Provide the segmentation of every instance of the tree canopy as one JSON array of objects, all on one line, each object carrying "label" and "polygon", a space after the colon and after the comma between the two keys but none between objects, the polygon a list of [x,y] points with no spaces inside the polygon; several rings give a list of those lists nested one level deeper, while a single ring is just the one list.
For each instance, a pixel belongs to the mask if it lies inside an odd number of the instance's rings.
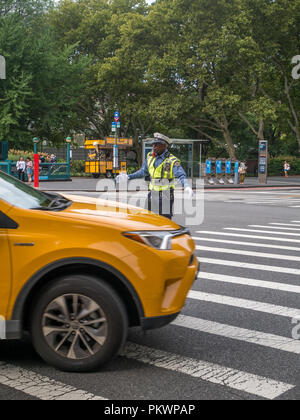
[{"label": "tree canopy", "polygon": [[38,136],[58,143],[69,133],[81,132],[89,136],[101,137],[109,135],[114,110],[120,110],[123,136],[133,136],[138,152],[141,139],[159,130],[168,135],[211,140],[211,148],[216,155],[247,158],[256,153],[258,140],[269,139],[271,155],[300,154],[300,81],[292,77],[293,65],[292,58],[300,53],[299,25],[300,21],[300,0],[213,0],[158,0],[150,5],[144,0],[63,0],[56,2],[45,0],[0,0],[0,54],[6,57],[8,76],[6,81],[0,81],[0,138],[16,142]]}]

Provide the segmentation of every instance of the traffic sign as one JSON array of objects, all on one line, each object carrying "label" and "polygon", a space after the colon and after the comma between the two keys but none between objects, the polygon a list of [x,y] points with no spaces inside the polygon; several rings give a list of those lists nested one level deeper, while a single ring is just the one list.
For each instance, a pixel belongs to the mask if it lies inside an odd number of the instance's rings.
[{"label": "traffic sign", "polygon": [[112,127],[116,127],[117,125],[117,123],[116,122],[112,122]]},{"label": "traffic sign", "polygon": [[119,120],[120,116],[119,112],[117,110],[114,114],[114,118],[116,122]]},{"label": "traffic sign", "polygon": [[117,122],[117,128],[121,128],[121,122]]}]

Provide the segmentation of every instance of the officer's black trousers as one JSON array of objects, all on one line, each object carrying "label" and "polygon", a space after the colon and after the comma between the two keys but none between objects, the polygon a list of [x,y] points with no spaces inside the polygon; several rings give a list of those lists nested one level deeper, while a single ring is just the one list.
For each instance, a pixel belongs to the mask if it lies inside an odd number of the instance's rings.
[{"label": "officer's black trousers", "polygon": [[148,210],[170,219],[172,219],[173,215],[174,201],[174,191],[175,190],[172,189],[165,191],[151,191],[148,196]]}]

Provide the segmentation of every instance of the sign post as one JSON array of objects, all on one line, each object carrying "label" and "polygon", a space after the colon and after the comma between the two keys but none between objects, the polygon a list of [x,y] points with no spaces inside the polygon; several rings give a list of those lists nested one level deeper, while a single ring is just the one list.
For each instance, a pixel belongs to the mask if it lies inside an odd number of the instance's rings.
[{"label": "sign post", "polygon": [[264,140],[260,140],[262,141],[259,141],[259,151],[258,168],[258,172],[259,184],[267,184],[267,180],[268,162],[268,142]]},{"label": "sign post", "polygon": [[117,169],[119,169],[118,148],[117,139],[118,141],[118,135],[119,121],[120,115],[118,111],[117,110],[114,114],[114,119],[113,126],[115,130],[115,141],[113,157],[113,168],[116,172]]},{"label": "sign post", "polygon": [[34,154],[34,188],[39,188],[39,154]]}]

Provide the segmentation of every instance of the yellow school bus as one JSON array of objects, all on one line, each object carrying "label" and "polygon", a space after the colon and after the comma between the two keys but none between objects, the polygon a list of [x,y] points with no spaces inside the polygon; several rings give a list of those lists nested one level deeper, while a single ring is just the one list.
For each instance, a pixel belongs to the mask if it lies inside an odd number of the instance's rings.
[{"label": "yellow school bus", "polygon": [[127,172],[126,152],[130,150],[133,145],[133,138],[118,138],[117,142],[118,150],[118,169],[113,169],[113,158],[115,141],[115,137],[106,137],[105,139],[97,140],[85,140],[85,148],[87,152],[85,167],[85,172],[92,175],[95,178],[99,178],[101,174],[110,179],[113,175]]}]

